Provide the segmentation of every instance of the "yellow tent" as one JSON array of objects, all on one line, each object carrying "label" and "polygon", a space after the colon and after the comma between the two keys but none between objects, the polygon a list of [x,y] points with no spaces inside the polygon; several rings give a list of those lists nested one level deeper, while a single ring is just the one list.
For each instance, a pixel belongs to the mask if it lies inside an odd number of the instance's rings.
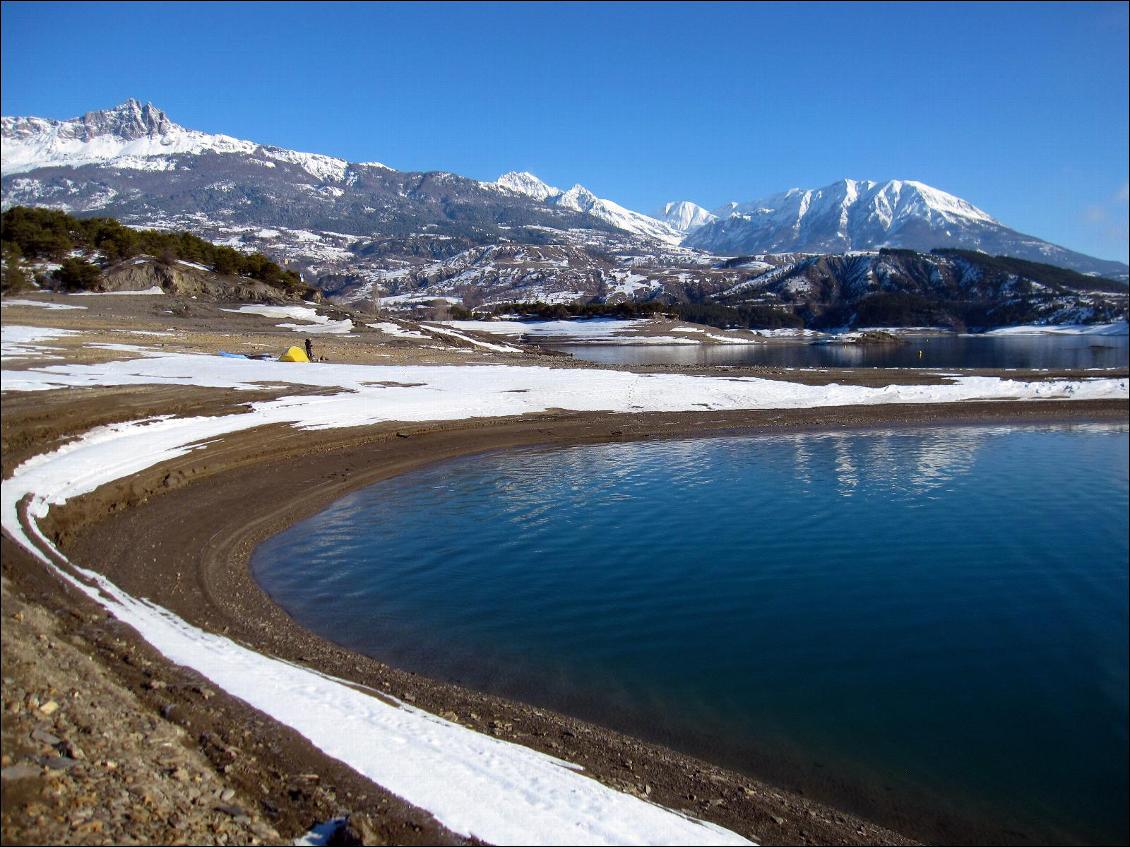
[{"label": "yellow tent", "polygon": [[302,348],[291,346],[279,359],[279,361],[286,362],[308,362],[310,361]]}]

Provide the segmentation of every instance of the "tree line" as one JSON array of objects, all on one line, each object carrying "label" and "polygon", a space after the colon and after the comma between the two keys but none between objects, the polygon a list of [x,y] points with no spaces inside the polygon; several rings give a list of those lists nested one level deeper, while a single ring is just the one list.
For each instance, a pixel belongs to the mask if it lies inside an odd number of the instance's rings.
[{"label": "tree line", "polygon": [[282,267],[260,253],[244,254],[230,247],[216,245],[188,232],[130,228],[109,217],[79,218],[58,210],[17,206],[5,211],[0,222],[0,248],[3,252],[6,284],[10,268],[24,259],[58,262],[63,265],[55,274],[56,282],[68,288],[87,288],[96,280],[102,268],[133,257],[147,255],[167,264],[178,260],[200,264],[221,275],[249,277],[290,293],[305,294],[310,290],[297,272]]},{"label": "tree line", "polygon": [[501,303],[488,310],[480,309],[474,311],[458,306],[451,306],[451,316],[458,320],[485,319],[504,314],[517,315],[539,320],[555,320],[602,317],[627,319],[665,317],[721,328],[766,329],[804,327],[804,320],[791,309],[762,305],[731,306],[706,303],[668,303],[656,300],[642,302],[624,301],[613,303],[591,302],[584,303],[550,304],[540,302],[528,303]]}]

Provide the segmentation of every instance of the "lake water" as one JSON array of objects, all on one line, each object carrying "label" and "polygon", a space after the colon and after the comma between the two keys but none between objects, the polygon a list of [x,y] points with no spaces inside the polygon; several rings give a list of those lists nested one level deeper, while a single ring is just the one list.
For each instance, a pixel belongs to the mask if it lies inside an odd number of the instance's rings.
[{"label": "lake water", "polygon": [[1125,842],[1128,832],[1128,429],[1097,425],[1044,428],[954,428],[700,439],[492,453],[450,461],[361,490],[260,546],[253,559],[254,574],[274,598],[307,627],[341,644],[396,665],[594,719],[840,804],[924,838],[943,840]]},{"label": "lake water", "polygon": [[753,365],[787,367],[881,367],[1061,369],[1126,367],[1130,358],[1130,336],[1070,335],[982,336],[948,335],[911,337],[906,345],[879,345],[772,343],[752,345],[590,345],[570,344],[546,345],[580,359],[604,364],[625,365],[676,364],[681,365]]}]

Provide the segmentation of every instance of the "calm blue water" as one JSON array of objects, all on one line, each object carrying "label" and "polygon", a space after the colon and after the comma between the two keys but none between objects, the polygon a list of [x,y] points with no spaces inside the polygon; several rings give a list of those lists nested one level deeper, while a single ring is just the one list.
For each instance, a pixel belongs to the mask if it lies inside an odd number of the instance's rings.
[{"label": "calm blue water", "polygon": [[1062,369],[1126,367],[1130,358],[1130,336],[1059,336],[951,336],[910,337],[907,345],[865,345],[782,343],[751,345],[547,345],[587,361],[620,365],[674,364],[681,365],[754,365],[784,367],[881,367]]},{"label": "calm blue water", "polygon": [[1093,426],[1065,428],[961,428],[724,438],[502,452],[447,462],[355,493],[259,547],[252,564],[258,580],[299,622],[339,643],[393,664],[593,718],[846,805],[926,838],[1125,842],[1128,780],[1128,429]]}]

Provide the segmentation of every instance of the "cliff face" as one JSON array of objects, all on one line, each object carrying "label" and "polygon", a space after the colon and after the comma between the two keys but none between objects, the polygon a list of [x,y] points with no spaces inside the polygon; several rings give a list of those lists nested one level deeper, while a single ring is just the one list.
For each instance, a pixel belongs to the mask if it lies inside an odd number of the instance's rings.
[{"label": "cliff face", "polygon": [[282,303],[291,301],[284,292],[263,282],[242,277],[219,275],[191,263],[176,261],[168,263],[149,257],[137,257],[107,268],[91,290],[103,292],[140,292],[156,287],[170,295],[228,302]]}]

